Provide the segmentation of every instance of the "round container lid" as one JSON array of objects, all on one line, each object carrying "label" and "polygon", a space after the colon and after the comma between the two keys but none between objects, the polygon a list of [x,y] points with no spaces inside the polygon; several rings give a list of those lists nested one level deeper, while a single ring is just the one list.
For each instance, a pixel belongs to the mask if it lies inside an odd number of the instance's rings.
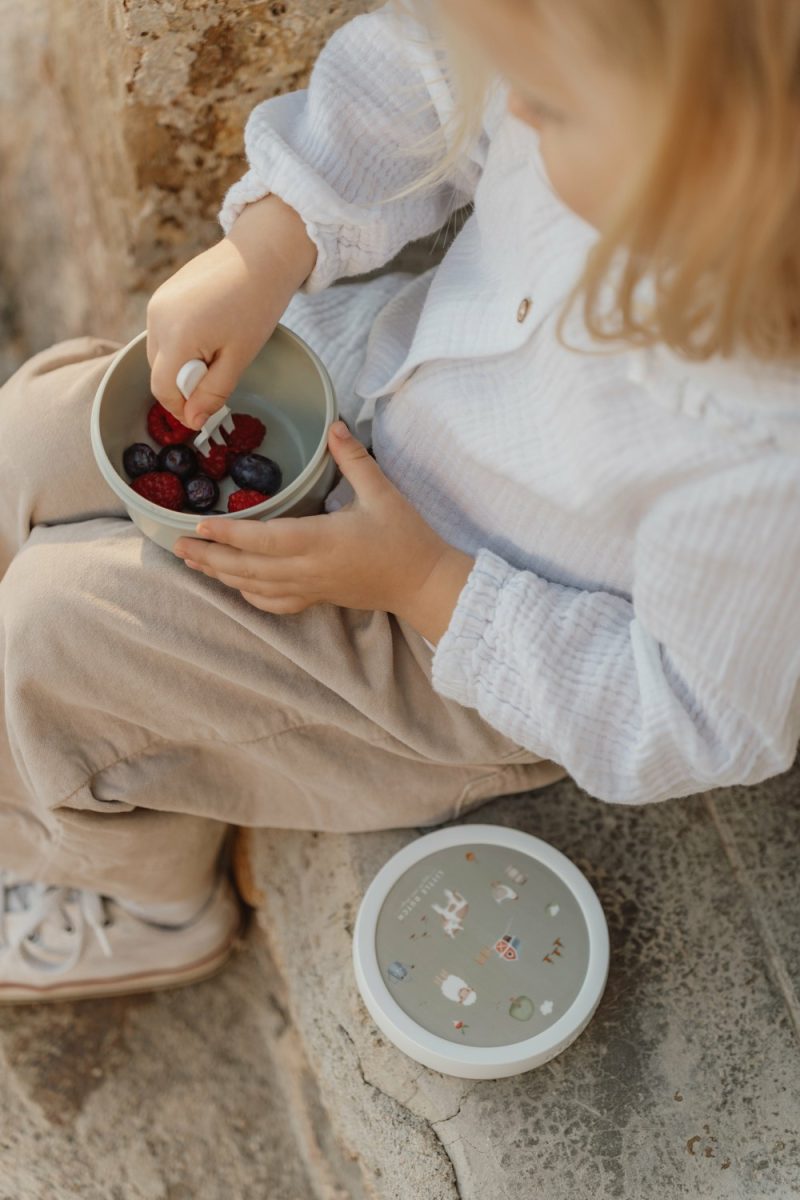
[{"label": "round container lid", "polygon": [[405,846],[382,867],[363,896],[354,928],[353,955],[356,983],[373,1020],[389,1039],[414,1060],[443,1073],[466,1078],[500,1078],[533,1069],[554,1057],[577,1037],[593,1015],[605,987],[609,961],[608,931],[601,904],[587,879],[564,854],[535,836],[504,826],[469,824],[434,831]]}]

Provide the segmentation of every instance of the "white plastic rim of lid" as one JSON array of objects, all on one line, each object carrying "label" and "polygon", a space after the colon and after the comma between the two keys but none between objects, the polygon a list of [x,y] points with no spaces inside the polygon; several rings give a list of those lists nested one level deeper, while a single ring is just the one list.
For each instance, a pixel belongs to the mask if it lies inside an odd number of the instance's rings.
[{"label": "white plastic rim of lid", "polygon": [[[496,1079],[521,1073],[546,1063],[573,1042],[588,1024],[604,992],[609,966],[609,942],[607,925],[601,904],[587,879],[564,854],[539,838],[513,828],[486,824],[465,824],[426,834],[404,847],[384,864],[365,892],[356,919],[353,941],[353,963],[358,989],[375,1024],[401,1050],[416,1061],[443,1074],[472,1079]],[[534,870],[549,872],[575,901],[576,909],[585,924],[585,973],[574,997],[559,1018],[535,1035],[503,1044],[487,1045],[459,1043],[427,1030],[399,1005],[384,980],[376,944],[378,924],[386,899],[394,885],[418,864],[435,869],[427,878],[435,881],[441,873],[436,870],[438,852],[463,845],[471,852],[480,852],[481,847],[499,847],[526,856]],[[458,922],[458,916],[443,917],[441,904],[434,909],[433,920],[438,914],[443,925],[424,928],[430,931],[413,936],[437,938],[450,920]],[[440,894],[435,895],[431,887],[422,908],[433,909],[431,899],[448,900]],[[443,936],[435,942],[446,959],[448,938]],[[469,1008],[452,1009],[469,1015]],[[515,891],[503,882],[505,893]],[[460,985],[466,981],[450,975]],[[451,985],[449,999],[455,1000]]]}]

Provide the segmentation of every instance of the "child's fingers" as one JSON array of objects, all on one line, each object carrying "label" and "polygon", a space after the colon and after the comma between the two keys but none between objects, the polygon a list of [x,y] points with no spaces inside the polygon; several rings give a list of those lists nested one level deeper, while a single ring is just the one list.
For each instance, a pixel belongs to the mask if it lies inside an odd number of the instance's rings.
[{"label": "child's fingers", "polygon": [[304,559],[293,556],[277,558],[254,552],[245,552],[232,547],[197,539],[179,539],[174,548],[174,555],[217,572],[222,572],[246,579],[267,581],[287,585],[307,576],[309,569]]},{"label": "child's fingers", "polygon": [[232,355],[224,352],[212,362],[207,372],[191,394],[189,400],[185,401],[176,384],[177,375],[184,363],[193,358],[199,357],[197,353],[186,350],[176,355],[174,351],[166,353],[160,349],[156,354],[151,373],[151,391],[155,398],[174,415],[190,428],[199,430],[211,414],[215,412],[226,403],[237,382],[242,369]]},{"label": "child's fingers", "polygon": [[193,560],[187,560],[185,564],[193,570],[215,579],[229,587],[239,591],[246,589],[259,596],[275,598],[282,597],[297,591],[298,584],[296,579],[274,581],[259,579],[249,575],[238,575],[229,571],[223,571],[211,566],[204,565]]},{"label": "child's fingers", "polygon": [[158,350],[151,368],[150,390],[153,396],[170,412],[176,417],[183,421],[184,417],[184,400],[176,385],[176,375],[183,361],[178,362],[176,367],[174,356]]},{"label": "child's fingers", "polygon": [[153,330],[148,326],[146,333],[146,352],[148,363],[152,371],[158,348],[156,339]]}]

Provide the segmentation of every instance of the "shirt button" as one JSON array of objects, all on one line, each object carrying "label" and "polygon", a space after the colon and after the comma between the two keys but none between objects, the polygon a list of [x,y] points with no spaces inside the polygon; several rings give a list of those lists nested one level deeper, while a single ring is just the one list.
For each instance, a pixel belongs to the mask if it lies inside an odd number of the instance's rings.
[{"label": "shirt button", "polygon": [[517,321],[520,323],[524,322],[528,315],[531,307],[531,299],[527,297],[520,302],[517,312]]}]

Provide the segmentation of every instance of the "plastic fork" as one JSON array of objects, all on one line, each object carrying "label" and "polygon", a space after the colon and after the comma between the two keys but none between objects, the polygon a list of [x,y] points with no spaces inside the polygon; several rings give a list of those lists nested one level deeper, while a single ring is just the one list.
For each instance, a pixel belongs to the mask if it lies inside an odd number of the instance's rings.
[{"label": "plastic fork", "polygon": [[[222,437],[215,441],[212,436],[221,427],[231,434],[235,428],[232,412],[227,405],[223,406],[210,416],[196,436],[193,443],[194,447],[202,453],[211,445],[227,445]],[[203,360],[195,359],[187,361],[180,369],[176,377],[176,386],[186,402],[209,369]]]}]

